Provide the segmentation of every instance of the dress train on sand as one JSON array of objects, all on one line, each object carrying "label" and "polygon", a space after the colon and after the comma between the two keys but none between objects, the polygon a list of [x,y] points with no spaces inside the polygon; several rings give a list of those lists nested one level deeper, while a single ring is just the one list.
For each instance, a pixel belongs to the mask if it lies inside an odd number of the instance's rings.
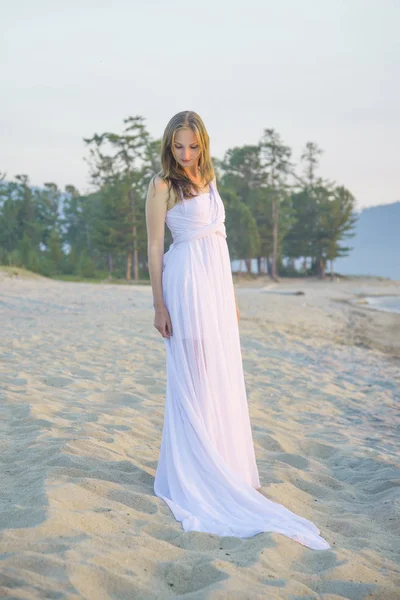
[{"label": "dress train on sand", "polygon": [[330,545],[322,538],[316,525],[279,504],[268,499],[256,490],[261,486],[256,462],[246,393],[229,251],[226,240],[224,205],[215,186],[211,182],[210,192],[182,201],[166,212],[166,222],[173,236],[173,242],[163,258],[162,284],[164,300],[172,321],[172,337],[165,338],[167,383],[165,411],[160,452],[154,484],[155,494],[166,502],[177,520],[182,522],[183,529],[213,533],[222,536],[250,537],[262,532],[280,533],[312,549],[329,549]]}]

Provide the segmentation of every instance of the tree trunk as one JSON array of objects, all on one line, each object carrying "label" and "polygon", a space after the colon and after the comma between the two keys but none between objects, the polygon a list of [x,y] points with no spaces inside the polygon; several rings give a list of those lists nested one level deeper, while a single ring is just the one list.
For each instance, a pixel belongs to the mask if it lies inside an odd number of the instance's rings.
[{"label": "tree trunk", "polygon": [[113,272],[113,258],[112,253],[109,253],[107,257],[107,259],[109,275],[112,276]]},{"label": "tree trunk", "polygon": [[277,279],[277,263],[278,241],[278,229],[279,211],[279,207],[278,200],[274,198],[272,205],[272,210],[273,232],[273,243],[272,266],[272,270],[271,275],[273,279]]},{"label": "tree trunk", "polygon": [[126,279],[127,281],[131,281],[132,277],[132,251],[129,251],[127,255],[126,270]]},{"label": "tree trunk", "polygon": [[[134,251],[134,278],[135,280],[139,280],[140,276],[139,275],[139,268],[138,251],[137,246]],[[136,231],[136,226],[135,229]]]},{"label": "tree trunk", "polygon": [[311,274],[313,275],[317,275],[319,274],[318,267],[318,260],[316,257],[312,257],[311,260]]},{"label": "tree trunk", "polygon": [[89,253],[92,257],[92,246],[89,232],[89,228],[87,224],[85,224],[85,226],[86,240]]},{"label": "tree trunk", "polygon": [[246,260],[245,258],[245,262],[248,274],[249,273],[251,273],[251,258],[247,258]]},{"label": "tree trunk", "polygon": [[242,272],[243,270],[243,259],[240,259],[239,268],[239,272]]},{"label": "tree trunk", "polygon": [[272,270],[271,258],[269,254],[267,257],[266,255],[266,266],[267,274],[271,276]]},{"label": "tree trunk", "polygon": [[257,257],[257,268],[258,274],[260,274],[264,273],[263,261],[262,257]]},{"label": "tree trunk", "polygon": [[321,279],[325,279],[326,278],[325,273],[325,263],[322,257],[321,257],[318,264],[319,276]]}]

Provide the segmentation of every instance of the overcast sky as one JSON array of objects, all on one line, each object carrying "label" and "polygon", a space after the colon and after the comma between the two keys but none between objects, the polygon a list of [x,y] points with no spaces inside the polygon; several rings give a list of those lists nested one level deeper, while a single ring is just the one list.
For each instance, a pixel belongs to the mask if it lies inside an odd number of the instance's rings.
[{"label": "overcast sky", "polygon": [[124,117],[142,115],[153,138],[161,137],[168,120],[178,111],[190,109],[200,113],[210,134],[212,155],[221,158],[229,147],[257,143],[265,128],[275,128],[292,149],[297,162],[306,141],[315,141],[323,150],[320,174],[348,187],[356,197],[358,208],[400,201],[400,0],[209,0],[185,2],[176,0],[79,0],[15,0],[2,3],[0,49],[2,57],[0,107],[0,170],[10,178],[19,173],[27,173],[35,186],[51,180],[61,187],[72,183],[83,193],[90,188],[87,165],[82,158],[88,154],[82,138],[106,131],[121,132]]}]

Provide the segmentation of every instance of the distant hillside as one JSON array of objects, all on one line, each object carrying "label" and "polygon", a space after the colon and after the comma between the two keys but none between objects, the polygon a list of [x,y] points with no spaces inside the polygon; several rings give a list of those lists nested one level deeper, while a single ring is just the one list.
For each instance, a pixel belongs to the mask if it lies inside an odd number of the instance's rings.
[{"label": "distant hillside", "polygon": [[354,248],[347,257],[336,260],[334,266],[335,272],[350,275],[372,275],[388,277],[395,280],[400,280],[400,202],[387,205],[382,205],[365,209],[359,214],[355,237],[349,238],[348,245]]}]

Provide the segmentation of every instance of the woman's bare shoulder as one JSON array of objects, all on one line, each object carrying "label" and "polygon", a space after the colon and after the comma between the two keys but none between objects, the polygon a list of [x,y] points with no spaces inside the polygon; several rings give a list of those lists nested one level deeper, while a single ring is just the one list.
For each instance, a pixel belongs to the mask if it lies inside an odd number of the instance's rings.
[{"label": "woman's bare shoulder", "polygon": [[167,181],[161,177],[157,174],[151,178],[149,185],[149,188],[153,189],[157,195],[166,195],[168,192],[169,187]]},{"label": "woman's bare shoulder", "polygon": [[176,193],[173,187],[164,179],[158,175],[154,175],[150,181],[149,185],[148,196],[156,197],[159,201],[163,201],[167,209],[172,208],[176,202],[177,198]]}]

